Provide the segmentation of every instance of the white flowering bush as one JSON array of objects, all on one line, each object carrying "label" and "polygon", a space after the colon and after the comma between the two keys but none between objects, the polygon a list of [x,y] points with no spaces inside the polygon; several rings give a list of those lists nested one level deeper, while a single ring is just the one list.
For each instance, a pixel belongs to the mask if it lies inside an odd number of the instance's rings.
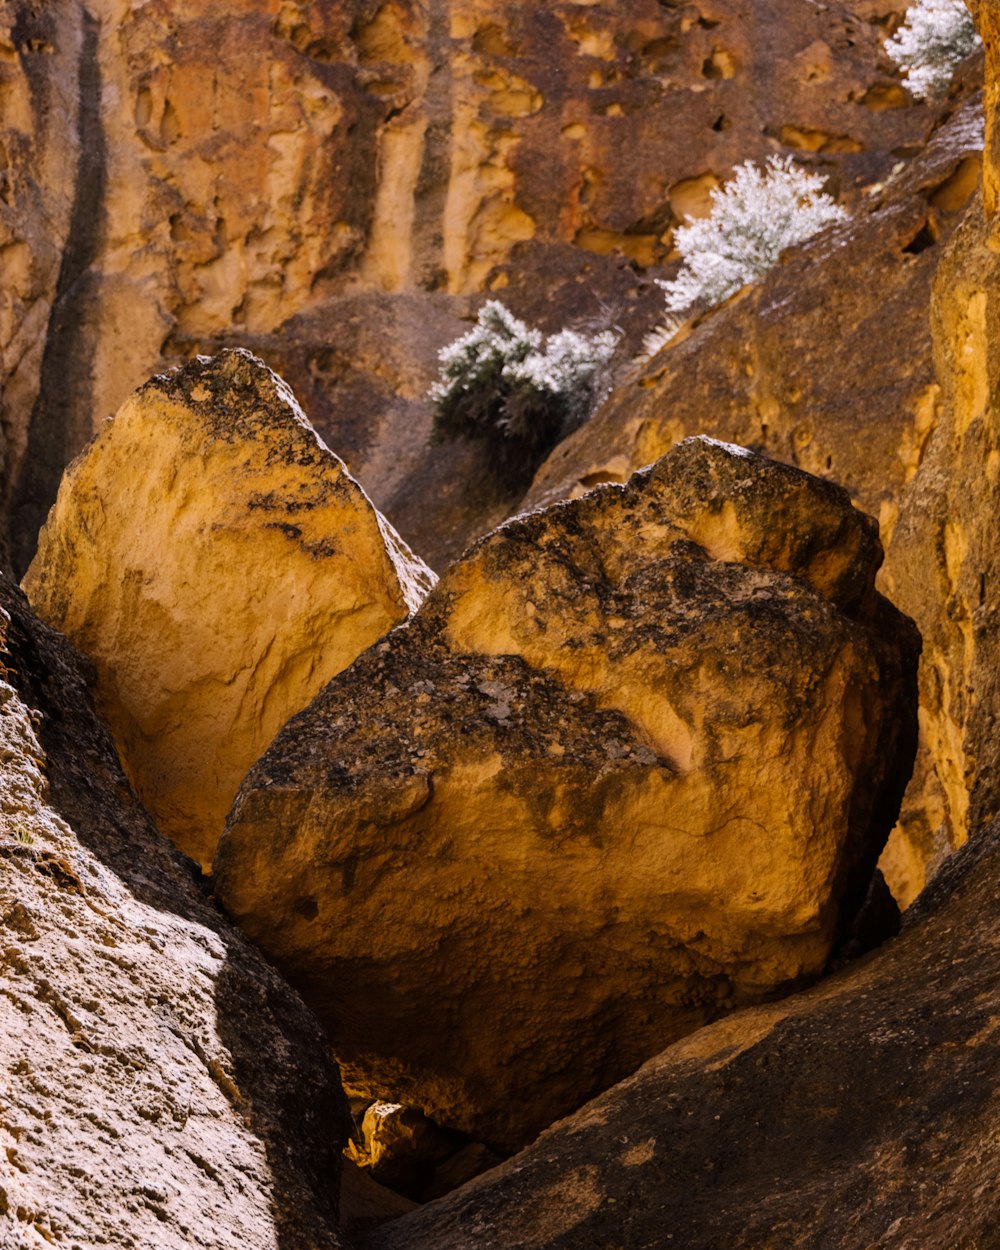
[{"label": "white flowering bush", "polygon": [[475,327],[440,352],[441,374],[429,393],[435,404],[435,434],[438,439],[462,437],[483,440],[491,446],[498,474],[509,480],[529,476],[547,451],[590,416],[617,344],[617,335],[610,331],[590,336],[567,330],[547,338],[518,319],[500,302],[493,300],[482,306]]},{"label": "white flowering bush", "polygon": [[909,89],[916,98],[927,99],[942,94],[947,88],[959,64],[981,44],[972,17],[963,0],[920,0],[906,11],[905,20],[893,37],[886,42],[885,49],[894,62],[904,71]]},{"label": "white flowering bush", "polygon": [[785,248],[803,242],[825,226],[845,219],[846,213],[823,190],[822,178],[795,165],[789,157],[770,157],[763,170],[749,162],[738,167],[733,178],[722,188],[713,190],[711,215],[678,228],[675,241],[685,262],[675,280],[658,283],[665,289],[667,310],[674,314],[715,305],[771,269]]}]

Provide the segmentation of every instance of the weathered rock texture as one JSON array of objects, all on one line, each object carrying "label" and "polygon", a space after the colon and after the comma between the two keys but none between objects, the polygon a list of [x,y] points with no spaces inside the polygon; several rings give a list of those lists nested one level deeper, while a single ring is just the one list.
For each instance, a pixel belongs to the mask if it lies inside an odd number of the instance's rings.
[{"label": "weathered rock texture", "polygon": [[[68,0],[57,6],[9,0],[0,21],[4,32],[0,281],[8,320],[0,327],[13,557],[22,572],[64,466],[100,421],[165,360],[246,341],[281,364],[297,391],[310,382],[321,399],[309,411],[393,518],[411,503],[401,466],[421,461],[431,418],[423,396],[437,349],[456,335],[471,298],[487,289],[520,288],[557,253],[565,278],[544,313],[559,327],[571,317],[598,314],[601,300],[651,307],[658,293],[635,270],[670,258],[676,222],[707,207],[707,193],[739,162],[785,151],[825,171],[848,203],[924,142],[940,109],[910,101],[881,46],[905,0],[819,5],[792,0],[709,0],[671,5],[645,0],[593,5],[473,0],[229,0],[207,6],[193,0]],[[370,324],[386,320],[401,350],[387,361],[370,348]],[[442,504],[472,521],[472,504],[445,497]],[[537,294],[516,301],[521,315],[537,310]]]},{"label": "weathered rock texture", "polygon": [[[859,507],[878,517],[889,570],[895,566],[892,535],[941,413],[941,389],[934,367],[929,310],[932,284],[947,243],[977,187],[982,143],[981,102],[973,98],[934,135],[925,152],[876,191],[845,225],[788,255],[772,273],[724,307],[683,328],[674,342],[622,380],[593,419],[559,446],[539,472],[522,506],[531,507],[579,494],[601,480],[621,481],[685,436],[701,433],[732,440],[843,484]],[[918,772],[883,864],[895,894],[905,904],[913,899],[939,858],[964,838],[964,823],[951,820],[944,792],[952,786],[936,734],[924,741]],[[912,615],[926,589],[919,571],[906,608]],[[900,576],[892,577],[890,595],[896,602],[902,593]]]},{"label": "weathered rock texture", "polygon": [[915,633],[872,586],[881,555],[875,522],[853,510],[841,489],[739,449],[698,439],[687,441],[625,486],[606,486],[581,500],[514,520],[486,538],[449,572],[412,622],[366,653],[284,730],[241,788],[216,859],[217,888],[226,907],[316,1006],[353,1085],[418,1106],[438,1121],[508,1151],[676,1038],[730,1008],[773,995],[817,974],[865,891],[909,774],[915,737]]},{"label": "weathered rock texture", "polygon": [[67,635],[96,664],[102,708],[115,734],[125,766],[158,826],[187,852],[208,865],[239,783],[283,723],[368,646],[409,615],[435,579],[409,551],[314,431],[282,380],[247,352],[230,351],[154,379],[131,397],[66,474],[24,585],[36,612]]},{"label": "weathered rock texture", "polygon": [[888,1250],[980,1250],[997,1245],[996,1178],[1000,1171],[998,1074],[1000,1070],[1000,826],[991,827],[955,856],[908,915],[905,932],[892,946],[801,996],[732,1016],[675,1045],[622,1084],[542,1136],[529,1150],[465,1189],[386,1227],[374,1244],[381,1250],[633,1250],[670,1246],[738,1250],[853,1250],[862,1245]]},{"label": "weathered rock texture", "polygon": [[331,1250],[339,1149],[346,1134],[345,1107],[323,1035],[299,999],[224,920],[195,884],[196,869],[160,838],[121,773],[114,746],[91,706],[84,663],[57,634],[33,618],[21,594],[0,576],[0,1069],[0,1135],[6,1158],[0,1185],[0,1245],[15,1248],[49,1244],[90,1247]]}]

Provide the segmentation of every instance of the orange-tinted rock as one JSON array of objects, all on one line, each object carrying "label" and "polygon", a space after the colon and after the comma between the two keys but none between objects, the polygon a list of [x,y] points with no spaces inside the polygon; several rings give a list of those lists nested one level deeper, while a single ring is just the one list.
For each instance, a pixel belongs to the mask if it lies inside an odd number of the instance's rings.
[{"label": "orange-tinted rock", "polygon": [[286,385],[249,352],[229,351],[213,359],[199,358],[175,372],[155,378],[132,396],[66,473],[24,584],[35,611],[66,634],[96,665],[100,699],[129,773],[160,830],[208,867],[238,784],[284,722],[373,642],[408,617],[436,579],[411,553],[312,428]]},{"label": "orange-tinted rock", "polygon": [[[573,287],[591,287],[594,310],[618,299],[617,261],[643,266],[666,262],[680,216],[705,209],[707,190],[742,161],[786,150],[823,170],[848,203],[924,142],[937,111],[906,99],[880,43],[904,6],[901,0],[863,7],[804,5],[798,0],[713,0],[710,6],[635,0],[609,7],[480,0],[388,1],[229,0],[209,7],[191,0],[95,0],[52,7],[12,0],[5,73],[17,104],[3,111],[14,151],[0,214],[16,245],[0,253],[0,285],[11,301],[12,327],[2,333],[15,563],[23,571],[64,465],[108,414],[165,360],[250,342],[268,359],[295,354],[292,382],[299,387],[324,351],[363,359],[367,327],[351,328],[347,311],[364,295],[377,317],[382,294],[425,305],[430,329],[412,336],[414,364],[388,379],[377,357],[357,362],[361,388],[412,401],[472,295],[532,281],[540,250],[567,249],[574,257],[572,284],[545,310],[562,328],[580,302]],[[318,369],[312,415],[393,518],[411,502],[397,489],[399,456],[415,455],[374,400],[364,409],[370,428],[354,442],[358,414],[333,372]],[[334,342],[316,338],[293,351],[284,339],[289,322],[338,320]],[[472,531],[475,505],[462,505]]]},{"label": "orange-tinted rock", "polygon": [[[680,333],[676,340],[624,378],[594,418],[552,452],[523,503],[529,507],[576,495],[600,481],[619,480],[687,435],[703,433],[739,442],[844,484],[858,505],[878,518],[889,571],[895,564],[892,535],[941,416],[941,387],[935,372],[929,309],[932,285],[946,245],[977,185],[981,142],[981,108],[975,99],[959,110],[919,156],[845,225],[791,253],[766,278]],[[928,723],[917,774],[884,866],[893,889],[903,903],[911,901],[942,856],[962,839],[945,795],[956,783],[943,775],[951,749]],[[931,606],[921,564],[905,604],[923,630]],[[889,594],[897,603],[903,594],[902,575],[892,575]]]},{"label": "orange-tinted rock", "polygon": [[731,1008],[772,995],[819,973],[860,903],[908,776],[914,742],[915,634],[872,587],[881,554],[874,521],[852,509],[840,488],[736,448],[690,439],[630,482],[505,524],[455,564],[412,621],[366,653],[282,732],[242,786],[216,857],[216,888],[226,908],[314,1004],[353,1087],[419,1107],[438,1122],[508,1151],[682,1034]]}]

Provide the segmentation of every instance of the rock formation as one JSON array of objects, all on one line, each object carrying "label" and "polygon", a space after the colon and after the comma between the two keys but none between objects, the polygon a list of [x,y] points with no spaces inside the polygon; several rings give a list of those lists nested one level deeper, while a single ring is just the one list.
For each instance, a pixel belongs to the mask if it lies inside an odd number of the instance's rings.
[{"label": "rock formation", "polygon": [[379,1250],[571,1250],[588,1245],[624,1250],[653,1246],[847,1250],[876,1245],[882,1250],[967,1250],[996,1245],[996,1178],[1000,1171],[997,1017],[1000,1012],[1000,826],[993,825],[953,858],[907,916],[905,931],[889,948],[802,995],[730,1017],[673,1046],[624,1082],[542,1136],[530,1149],[461,1191],[386,1227],[372,1245]]},{"label": "rock formation", "polygon": [[836,938],[857,909],[896,813],[913,757],[916,640],[910,624],[872,589],[881,554],[875,522],[854,510],[841,489],[734,447],[694,438],[627,483],[603,487],[578,501],[513,520],[479,543],[443,579],[414,620],[366,653],[287,726],[241,788],[216,859],[216,888],[229,911],[316,1007],[353,1086],[418,1106],[438,1121],[508,1151],[678,1037],[728,1009],[781,992],[821,972]]},{"label": "rock formation", "polygon": [[[928,311],[931,287],[947,243],[977,187],[982,143],[981,102],[975,98],[961,107],[917,157],[871,196],[845,226],[788,255],[772,273],[730,303],[680,331],[675,341],[619,383],[605,404],[584,427],[560,445],[539,472],[522,506],[531,507],[578,495],[598,481],[621,481],[685,436],[702,433],[734,441],[842,483],[858,506],[878,518],[890,576],[881,583],[895,602],[904,593],[892,543],[898,518],[941,414],[941,389],[935,373]],[[918,773],[882,864],[900,901],[911,902],[937,861],[964,837],[964,819],[954,820],[945,794],[955,787],[937,741],[923,744]],[[928,613],[923,576],[917,573],[906,602],[923,629]]]},{"label": "rock formation", "polygon": [[339,1148],[346,1136],[346,1110],[324,1037],[299,999],[227,923],[195,884],[196,869],[159,836],[123,777],[110,735],[93,714],[84,663],[62,638],[32,617],[21,594],[0,576],[0,954],[0,1064],[4,1074],[0,1118],[5,1164],[0,1184],[0,1243],[13,1248],[48,1244],[137,1250],[206,1247],[217,1250],[333,1250],[342,1243],[333,1233]]},{"label": "rock formation", "polygon": [[[559,270],[559,281],[546,283],[546,329],[601,312],[601,301],[650,310],[659,294],[639,269],[669,260],[675,224],[706,207],[708,191],[742,161],[787,151],[828,173],[847,203],[924,142],[941,108],[911,101],[881,46],[906,0],[804,6],[799,0],[704,0],[676,5],[636,0],[605,6],[474,0],[290,0],[150,3],[8,0],[0,19],[4,110],[0,122],[0,351],[0,411],[6,442],[12,558],[22,573],[64,466],[108,414],[163,363],[229,345],[252,345],[287,376],[325,436],[346,458],[407,537],[444,539],[445,525],[426,518],[439,505],[474,529],[473,503],[438,490],[416,508],[406,484],[416,468],[444,483],[453,453],[424,454],[431,414],[423,401],[437,349],[456,335],[472,297],[507,286],[519,292],[544,269]],[[539,295],[517,295],[519,315],[536,315]]]},{"label": "rock formation", "polygon": [[368,646],[409,615],[435,578],[410,552],[312,428],[285,384],[249,353],[231,350],[214,359],[199,358],[171,374],[155,378],[132,396],[66,474],[24,585],[35,612],[66,634],[96,664],[100,702],[136,788],[159,827],[185,851],[208,865],[239,782],[285,721]]}]

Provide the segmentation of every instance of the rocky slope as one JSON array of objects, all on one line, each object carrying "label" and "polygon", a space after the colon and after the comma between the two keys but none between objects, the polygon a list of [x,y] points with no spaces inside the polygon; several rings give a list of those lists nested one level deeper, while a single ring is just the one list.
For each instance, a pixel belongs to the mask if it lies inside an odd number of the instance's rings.
[{"label": "rocky slope", "polygon": [[230,351],[155,378],[132,396],[67,472],[23,584],[36,613],[66,634],[96,664],[99,698],[130,776],[157,825],[184,851],[208,866],[239,783],[282,725],[358,655],[412,612],[436,579],[413,555],[314,431],[282,380],[246,351]]},{"label": "rocky slope", "polygon": [[877,1245],[882,1250],[975,1250],[997,1245],[995,1180],[1000,1170],[998,987],[1000,983],[1000,825],[982,831],[953,858],[907,917],[904,933],[890,947],[804,994],[730,1017],[675,1045],[613,1090],[544,1134],[531,1148],[456,1194],[388,1225],[370,1245],[380,1250],[575,1250],[585,1245],[620,1250],[673,1246],[736,1250],[846,1250]]},{"label": "rocky slope", "polygon": [[226,908],[315,1005],[354,1088],[417,1105],[440,1122],[508,1151],[679,1036],[728,1009],[779,993],[819,973],[860,905],[908,779],[915,743],[916,635],[872,587],[881,554],[874,522],[853,510],[839,488],[739,449],[697,438],[683,443],[629,482],[509,523],[477,545],[449,571],[412,622],[366,653],[287,726],[242,786],[216,857],[216,888]]},{"label": "rocky slope", "polygon": [[[215,4],[71,0],[58,6],[10,0],[3,12],[0,235],[2,403],[11,558],[22,573],[65,465],[104,418],[165,361],[227,345],[250,345],[284,373],[328,438],[414,545],[436,561],[459,553],[444,535],[460,522],[468,533],[491,515],[479,495],[455,488],[454,479],[479,467],[447,450],[428,453],[429,411],[422,397],[433,375],[436,349],[458,334],[471,297],[507,287],[519,313],[546,318],[551,329],[614,304],[634,330],[656,315],[659,294],[639,268],[668,260],[677,220],[707,206],[707,192],[743,160],[789,151],[821,169],[848,203],[926,140],[939,109],[910,101],[880,45],[905,5],[892,0],[819,6],[792,0],[709,0],[669,6],[650,0],[604,5],[388,0]],[[413,473],[436,485],[421,504],[408,487]]]},{"label": "rocky slope", "polygon": [[92,710],[86,666],[61,637],[32,617],[21,594],[0,576],[0,1003],[0,1132],[6,1160],[0,1184],[0,1244],[12,1246],[210,1247],[214,1250],[332,1250],[342,1244],[333,1232],[339,1148],[347,1131],[342,1093],[321,1032],[296,996],[220,915],[196,884],[197,870],[160,838],[122,776],[112,741]]}]

